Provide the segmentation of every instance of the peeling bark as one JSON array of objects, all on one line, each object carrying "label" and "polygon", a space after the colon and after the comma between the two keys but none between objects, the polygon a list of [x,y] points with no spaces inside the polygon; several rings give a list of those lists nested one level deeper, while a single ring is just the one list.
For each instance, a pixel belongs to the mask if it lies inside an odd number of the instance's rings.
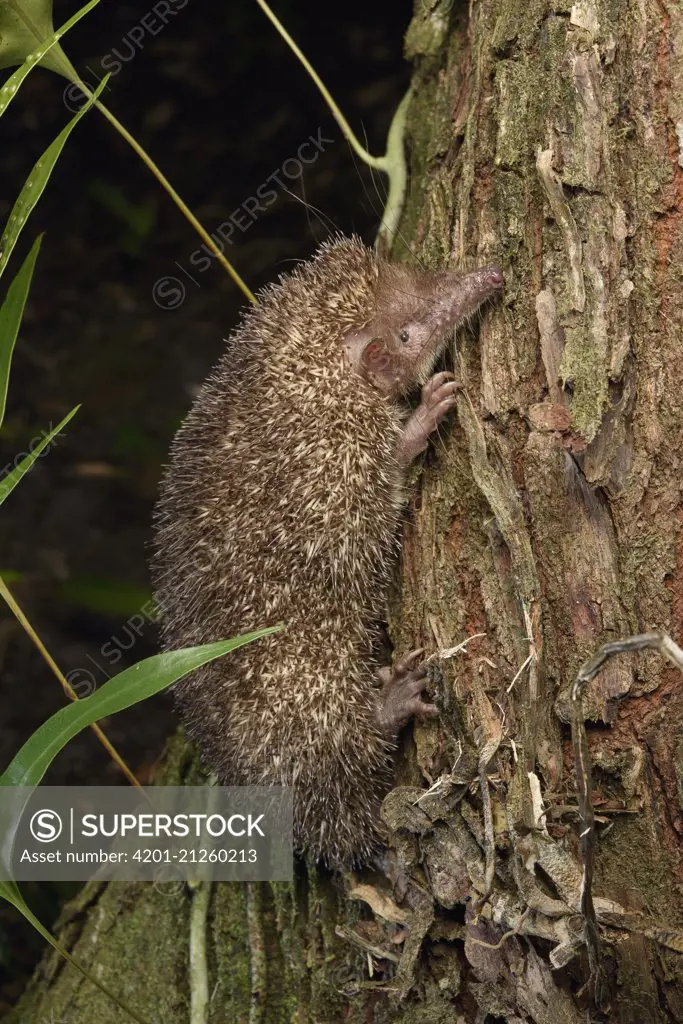
[{"label": "peeling bark", "polygon": [[[590,687],[584,703],[598,827],[595,894],[605,988],[596,1010],[578,909],[581,869],[576,789],[569,737],[569,690],[581,663],[605,642],[658,626],[680,640],[683,611],[683,543],[681,539],[683,175],[683,7],[671,0],[583,0],[575,5],[534,0],[420,0],[405,43],[415,66],[415,96],[409,120],[411,187],[395,255],[438,267],[470,267],[496,261],[506,270],[505,300],[485,313],[479,330],[462,334],[452,355],[463,383],[455,417],[416,471],[401,565],[391,603],[390,632],[399,653],[421,646],[440,652],[480,633],[451,657],[434,661],[433,688],[442,714],[404,739],[396,786],[382,808],[391,839],[383,876],[334,877],[301,864],[294,886],[215,886],[208,911],[209,1021],[374,1022],[485,1021],[486,1015],[511,1022],[683,1022],[681,839],[683,828],[683,680],[653,653],[612,659]],[[89,886],[64,915],[61,940],[153,1020],[188,1021],[188,942],[191,893],[164,894],[150,886]],[[13,1021],[17,1024],[48,1018],[108,1024],[123,1017],[48,954]],[[191,775],[178,740],[170,758],[167,781]]]}]

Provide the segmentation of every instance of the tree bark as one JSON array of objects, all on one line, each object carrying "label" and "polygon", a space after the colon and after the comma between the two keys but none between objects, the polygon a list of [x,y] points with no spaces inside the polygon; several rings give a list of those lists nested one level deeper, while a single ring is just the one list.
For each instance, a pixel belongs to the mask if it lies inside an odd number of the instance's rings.
[{"label": "tree bark", "polygon": [[[683,827],[683,679],[654,653],[614,657],[589,686],[583,701],[598,826],[594,893],[600,945],[588,960],[581,907],[581,828],[569,731],[572,683],[581,665],[601,644],[657,626],[679,636],[683,599],[680,468],[683,439],[682,279],[683,253],[683,8],[672,0],[583,0],[575,5],[534,0],[419,0],[406,38],[416,87],[408,124],[411,186],[394,255],[438,268],[500,263],[507,279],[504,301],[485,312],[478,330],[463,332],[452,357],[462,381],[456,420],[443,431],[415,474],[401,565],[391,601],[390,633],[399,653],[421,645],[440,654],[479,633],[453,656],[436,658],[432,684],[441,713],[437,722],[414,726],[401,751],[396,786],[382,808],[392,836],[384,873],[337,877],[300,864],[294,885],[216,885],[210,893],[164,892],[147,885],[88,886],[62,917],[61,940],[151,1021],[186,1022],[201,976],[188,973],[190,929],[205,924],[210,1022],[312,1022],[562,1021],[683,1022],[683,897],[680,838]],[[14,1016],[15,1024],[62,1018],[74,1024],[121,1022],[125,1016],[50,953]],[[193,769],[181,740],[173,742],[165,781],[191,777]]]}]

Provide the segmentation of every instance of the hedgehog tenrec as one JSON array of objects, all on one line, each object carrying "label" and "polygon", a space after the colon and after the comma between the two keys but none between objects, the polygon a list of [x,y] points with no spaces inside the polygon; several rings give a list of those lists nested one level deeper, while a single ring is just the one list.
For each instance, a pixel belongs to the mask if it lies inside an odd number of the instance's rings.
[{"label": "hedgehog tenrec", "polygon": [[[260,294],[258,304],[246,313],[175,438],[156,513],[154,574],[166,648],[204,644],[282,621],[286,629],[198,670],[175,686],[187,731],[222,784],[293,785],[295,845],[334,867],[365,861],[381,840],[378,803],[391,782],[392,754],[398,731],[412,716],[435,712],[419,698],[426,681],[415,652],[392,670],[379,670],[371,655],[395,558],[405,469],[455,402],[456,385],[449,373],[429,374],[450,332],[504,285],[500,269],[490,266],[467,274],[420,272],[381,260],[357,239],[336,239]],[[420,408],[411,413],[403,403],[404,395],[423,382]]]}]

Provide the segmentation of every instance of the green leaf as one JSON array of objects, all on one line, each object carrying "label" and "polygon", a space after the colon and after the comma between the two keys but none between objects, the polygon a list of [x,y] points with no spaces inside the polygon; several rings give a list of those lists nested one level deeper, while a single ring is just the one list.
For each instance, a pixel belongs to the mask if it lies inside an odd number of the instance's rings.
[{"label": "green leaf", "polygon": [[103,718],[127,708],[158,693],[195,669],[245,644],[278,631],[282,627],[276,626],[239,636],[230,640],[154,655],[125,670],[101,686],[96,692],[61,709],[52,716],[32,734],[0,778],[0,786],[35,786],[39,784],[52,761],[68,742],[83,729]]},{"label": "green leaf", "polygon": [[[29,33],[33,38],[30,52],[21,58],[24,62],[9,78],[0,90],[0,116],[4,113],[30,71],[39,64],[65,76],[77,79],[76,73],[57,41],[101,0],[89,0],[89,2],[64,23],[56,32],[52,31],[51,16],[49,22],[49,30],[52,34],[48,37],[36,35],[29,29]],[[16,26],[10,24],[12,10],[5,0],[0,0],[0,68],[10,66],[17,63],[17,59],[8,59],[13,28],[16,37]],[[7,45],[7,50],[3,50],[3,39]],[[17,48],[15,38],[15,56]]]},{"label": "green leaf", "polygon": [[58,941],[31,911],[27,905],[18,887],[14,881],[0,881],[0,896],[13,905],[42,937],[69,963],[118,1006],[133,1020],[141,1024],[148,1024],[145,1020],[123,1002],[119,996],[108,989],[92,974],[83,967]]},{"label": "green leaf", "polygon": [[23,63],[27,56],[35,50],[36,45],[54,34],[52,19],[52,0],[1,0],[0,5],[0,68],[12,66]]},{"label": "green leaf", "polygon": [[52,430],[44,436],[41,442],[21,460],[19,464],[0,481],[0,506],[25,474],[29,471],[36,460],[73,417],[80,407],[79,404]]},{"label": "green leaf", "polygon": [[21,910],[25,903],[17,884],[13,881],[0,881],[0,896],[14,905],[17,909]]},{"label": "green leaf", "polygon": [[39,236],[22,266],[9,288],[5,300],[0,308],[0,427],[4,417],[12,356],[32,278],[42,237]]},{"label": "green leaf", "polygon": [[55,165],[70,134],[76,125],[105,87],[109,77],[109,74],[100,83],[91,99],[83,106],[51,144],[34,166],[20,194],[15,203],[0,241],[0,275],[3,273],[20,233],[30,214],[38,201],[48,182]]}]

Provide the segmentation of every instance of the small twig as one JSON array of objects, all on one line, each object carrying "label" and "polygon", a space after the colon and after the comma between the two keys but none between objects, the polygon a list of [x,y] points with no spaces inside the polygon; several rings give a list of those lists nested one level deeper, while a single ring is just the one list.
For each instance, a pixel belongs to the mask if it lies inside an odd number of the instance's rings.
[{"label": "small twig", "polygon": [[[542,635],[539,618],[539,602],[530,603],[524,600],[523,605],[524,618],[526,629],[526,638],[529,644],[529,674],[527,692],[527,698],[532,705],[538,699],[539,687],[539,662],[542,651]],[[514,685],[515,679],[510,688]]]},{"label": "small twig", "polygon": [[469,941],[472,943],[490,950],[496,950],[501,948],[505,941],[518,934],[524,921],[530,912],[531,908],[527,907],[520,917],[514,928],[504,933],[500,940],[494,944],[472,937],[468,937]]},{"label": "small twig", "polygon": [[340,938],[358,947],[366,953],[377,959],[387,960],[396,963],[400,962],[400,956],[388,950],[382,948],[371,943],[358,934],[355,930],[347,926],[337,925],[335,928],[335,934]]},{"label": "small twig", "polygon": [[444,790],[446,795],[450,791],[448,787],[455,785],[454,775],[463,753],[462,742],[457,739],[456,744],[458,750],[458,754],[450,772],[445,773],[438,777],[428,790],[420,794],[413,802],[413,806],[419,805],[421,801],[431,796]]},{"label": "small twig", "polygon": [[530,663],[533,657],[533,652],[531,652],[520,667],[509,685],[506,690],[508,694],[511,692],[516,682],[521,675],[525,669]]},{"label": "small twig", "polygon": [[683,672],[683,652],[670,637],[659,631],[653,631],[603,645],[579,670],[571,691],[572,707],[572,738],[577,784],[583,867],[583,874],[580,893],[580,907],[585,923],[585,937],[592,979],[594,984],[597,1004],[601,1002],[602,973],[600,965],[600,949],[598,925],[592,895],[592,889],[595,853],[595,818],[591,795],[591,765],[581,701],[587,686],[597,675],[605,663],[614,655],[648,649],[655,650]]},{"label": "small twig", "polygon": [[683,650],[666,634],[660,631],[653,631],[643,634],[634,635],[625,639],[608,643],[602,646],[580,669],[572,690],[572,700],[580,699],[588,683],[592,681],[607,660],[616,654],[649,649],[658,651],[662,657],[668,660],[683,672]]},{"label": "small twig", "polygon": [[485,765],[480,762],[479,771],[479,781],[482,800],[482,807],[484,823],[485,847],[485,890],[478,904],[482,905],[488,897],[493,887],[495,872],[495,839],[492,806]]},{"label": "small twig", "polygon": [[454,647],[441,649],[429,656],[426,663],[429,663],[435,660],[447,660],[452,658],[458,653],[464,650],[472,640],[486,636],[486,633],[478,633],[466,637],[461,643]]}]

